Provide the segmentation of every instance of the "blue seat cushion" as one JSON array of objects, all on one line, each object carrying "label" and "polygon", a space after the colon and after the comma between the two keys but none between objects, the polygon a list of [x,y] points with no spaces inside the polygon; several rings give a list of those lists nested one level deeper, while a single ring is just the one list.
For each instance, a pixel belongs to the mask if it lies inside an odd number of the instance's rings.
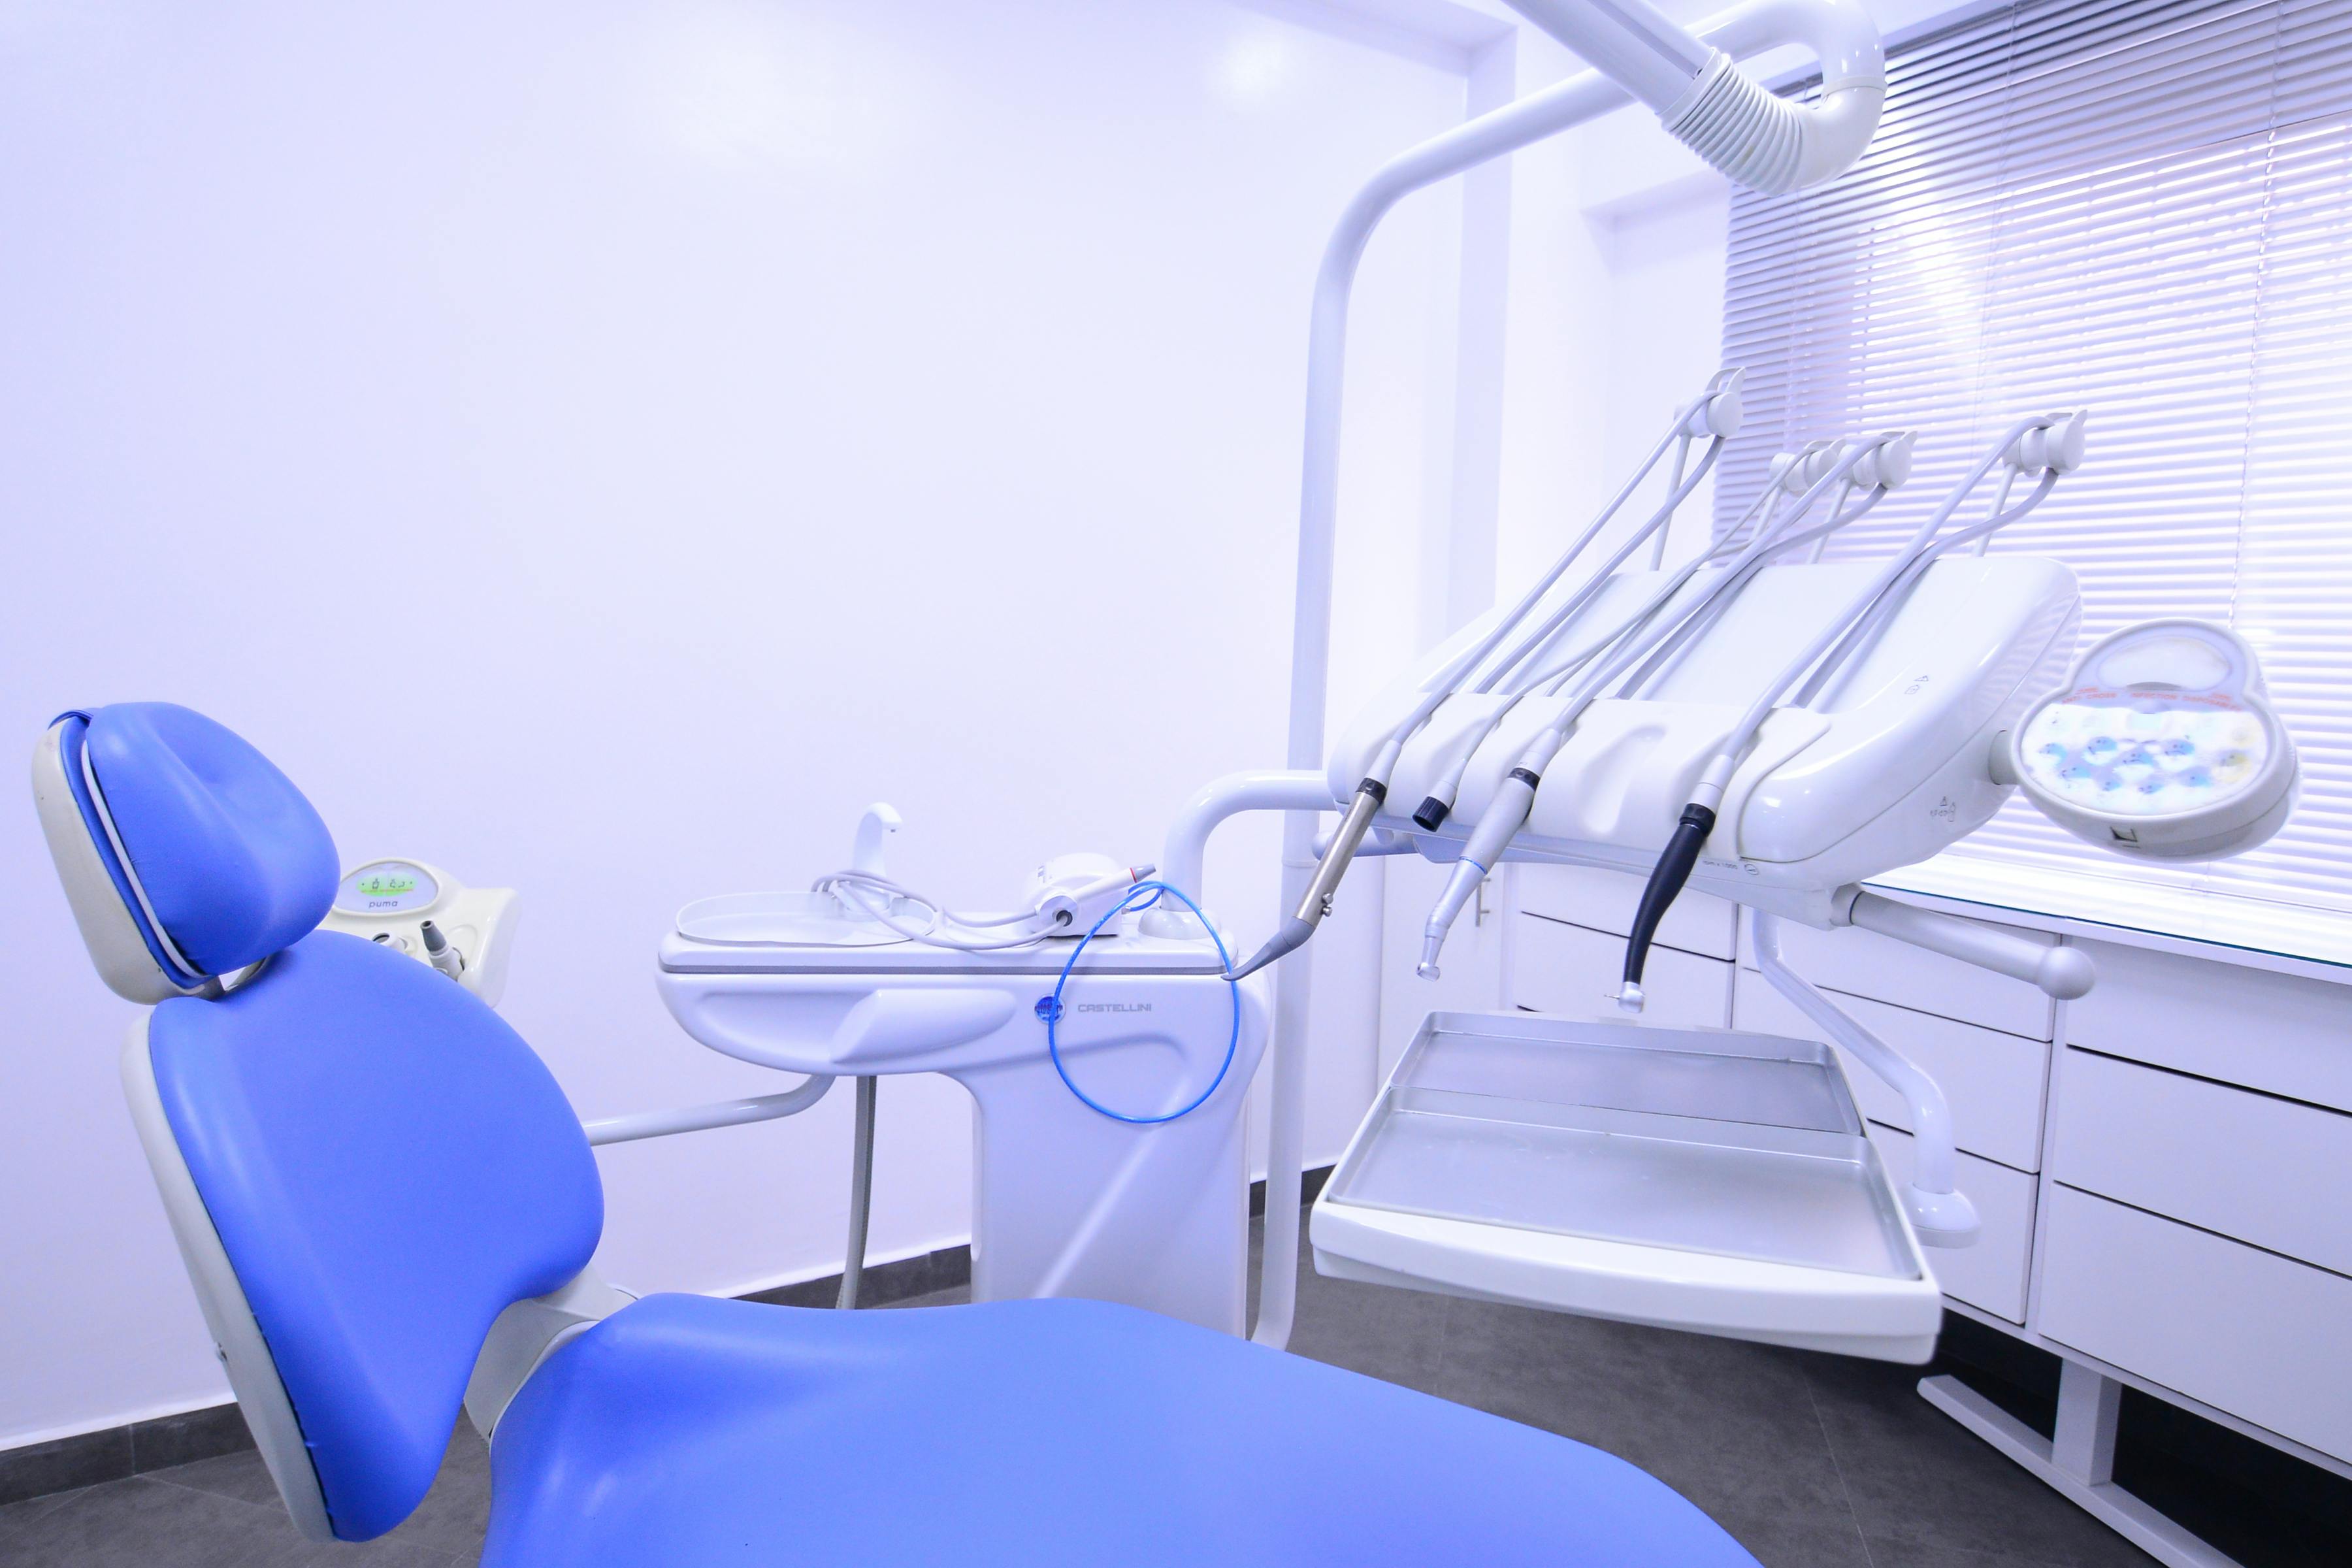
[{"label": "blue seat cushion", "polygon": [[349,934],[321,931],[278,955],[257,977],[219,1000],[167,999],[150,1016],[147,1046],[166,1120],[262,1333],[301,1429],[336,1535],[361,1541],[394,1527],[415,1507],[436,1474],[485,1331],[509,1303],[559,1288],[585,1267],[601,1236],[600,1179],[581,1126],[551,1074],[517,1033],[476,996],[416,960]]},{"label": "blue seat cushion", "polygon": [[1755,1560],[1693,1505],[1640,1469],[1591,1447],[1467,1408],[1129,1308],[1067,1300],[872,1312],[826,1312],[683,1296],[650,1296],[557,1351],[510,1405],[492,1444],[493,1504],[483,1568],[736,1564],[1102,1564],[1105,1568],[1543,1564],[1547,1568],[1756,1568]]},{"label": "blue seat cushion", "polygon": [[155,944],[153,930],[127,886],[102,827],[96,820],[77,763],[85,751],[131,868],[163,931],[200,976],[226,974],[276,952],[314,929],[331,908],[339,878],[336,847],[317,812],[291,782],[252,745],[210,718],[173,703],[113,704],[82,716],[88,727],[68,731],[68,783],[126,905],[168,974],[179,969]]}]

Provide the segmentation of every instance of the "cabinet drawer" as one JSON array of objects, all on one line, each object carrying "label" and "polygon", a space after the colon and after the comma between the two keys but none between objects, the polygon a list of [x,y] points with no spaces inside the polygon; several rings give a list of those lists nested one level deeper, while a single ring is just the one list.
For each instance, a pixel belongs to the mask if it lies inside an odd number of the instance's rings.
[{"label": "cabinet drawer", "polygon": [[[1831,999],[1877,1037],[1928,1073],[1941,1086],[1953,1114],[1956,1140],[1959,1149],[2025,1172],[2039,1170],[2048,1045],[2041,1042],[1864,998],[1838,995]],[[1734,1016],[1738,1028],[1802,1038],[1821,1038],[1822,1033],[1756,971],[1742,971],[1737,981]],[[1892,1127],[1911,1131],[1907,1104],[1874,1073],[1841,1051],[1857,1104],[1867,1118]]]},{"label": "cabinet drawer", "polygon": [[[1782,951],[1790,966],[1817,985],[2046,1042],[2053,1037],[2053,1005],[2036,986],[1856,927],[1822,931],[1784,921],[1779,923]],[[2039,944],[2054,944],[2055,939],[2041,932],[1997,927]],[[1755,960],[1746,950],[1743,932],[1742,962],[1752,970]]]},{"label": "cabinet drawer", "polygon": [[[1977,1244],[1968,1248],[1923,1247],[1923,1252],[1944,1293],[2012,1322],[2024,1323],[2037,1183],[2032,1177],[1963,1152],[1958,1159],[1958,1185],[1977,1208],[1983,1227]],[[1874,1122],[1868,1131],[1898,1188],[1911,1182],[1914,1168],[1913,1138]]]},{"label": "cabinet drawer", "polygon": [[2088,994],[2067,1005],[2067,1041],[2102,1052],[2352,1111],[2352,987],[2301,976],[2279,974],[2122,946],[2091,943],[2100,981]]},{"label": "cabinet drawer", "polygon": [[[1622,981],[1624,949],[1623,938],[1537,916],[1519,914],[1511,979],[1512,1004],[1533,1010],[1570,1017],[1622,1019],[1613,1001]],[[1653,949],[1644,969],[1645,1022],[1674,1026],[1726,1026],[1728,1017],[1733,964],[1658,946]]]},{"label": "cabinet drawer", "polygon": [[2035,1327],[2046,1337],[2333,1456],[2352,1460],[2352,1355],[2346,1352],[2352,1331],[2352,1280],[2060,1185],[2052,1186]]},{"label": "cabinet drawer", "polygon": [[[1646,879],[1597,868],[1524,864],[1516,868],[1519,908],[1594,931],[1622,936],[1629,932]],[[1670,906],[1654,938],[1658,943],[1704,956],[1730,960],[1736,953],[1737,907],[1725,900],[1687,890]]]},{"label": "cabinet drawer", "polygon": [[2070,1049],[2062,1059],[2052,1174],[2069,1184],[2344,1273],[2352,1274],[2352,1212],[2333,1198],[2352,1169],[2352,1116]]}]

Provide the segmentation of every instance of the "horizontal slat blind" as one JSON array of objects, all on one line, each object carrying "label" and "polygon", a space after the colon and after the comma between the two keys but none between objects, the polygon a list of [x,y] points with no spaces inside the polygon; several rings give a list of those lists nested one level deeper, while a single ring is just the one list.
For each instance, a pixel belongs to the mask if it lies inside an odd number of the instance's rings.
[{"label": "horizontal slat blind", "polygon": [[1753,500],[1770,454],[1857,429],[1922,429],[1916,477],[1840,547],[1848,553],[1881,550],[1918,522],[2000,429],[2028,411],[2090,405],[2089,461],[1993,548],[2063,558],[2083,577],[2086,638],[2156,615],[2189,615],[2228,621],[2264,656],[2274,700],[2304,751],[2305,793],[2286,829],[2262,851],[2207,868],[2139,868],[2077,844],[2019,801],[1955,851],[1979,889],[2005,864],[2029,906],[2066,878],[2093,879],[2107,902],[2179,908],[2187,892],[2352,911],[2352,0],[2035,0],[1990,12],[1896,51],[1882,132],[1860,165],[1824,190],[1787,197],[1735,196],[1726,301],[1726,363],[1748,366],[1748,423],[1727,453],[1715,503],[1726,523]]}]

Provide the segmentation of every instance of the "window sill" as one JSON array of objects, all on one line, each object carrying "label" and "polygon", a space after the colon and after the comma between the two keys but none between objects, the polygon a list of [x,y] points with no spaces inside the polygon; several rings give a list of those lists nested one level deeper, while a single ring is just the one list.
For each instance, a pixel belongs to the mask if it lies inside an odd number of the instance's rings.
[{"label": "window sill", "polygon": [[1949,854],[1871,879],[1869,889],[1907,903],[2074,937],[2177,953],[2192,958],[2352,984],[2352,914],[2227,894],[2163,888],[2053,868],[2012,865]]}]

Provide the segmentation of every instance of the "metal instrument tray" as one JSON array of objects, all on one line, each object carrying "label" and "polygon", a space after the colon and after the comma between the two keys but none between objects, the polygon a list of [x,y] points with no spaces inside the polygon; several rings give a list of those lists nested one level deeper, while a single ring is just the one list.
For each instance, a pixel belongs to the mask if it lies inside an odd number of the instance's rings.
[{"label": "metal instrument tray", "polygon": [[1319,1206],[1376,1210],[1897,1280],[1923,1279],[1917,1251],[1831,1049],[1818,1042],[1724,1030],[1675,1029],[1512,1015],[1436,1014],[1423,1024],[1334,1175]]}]

